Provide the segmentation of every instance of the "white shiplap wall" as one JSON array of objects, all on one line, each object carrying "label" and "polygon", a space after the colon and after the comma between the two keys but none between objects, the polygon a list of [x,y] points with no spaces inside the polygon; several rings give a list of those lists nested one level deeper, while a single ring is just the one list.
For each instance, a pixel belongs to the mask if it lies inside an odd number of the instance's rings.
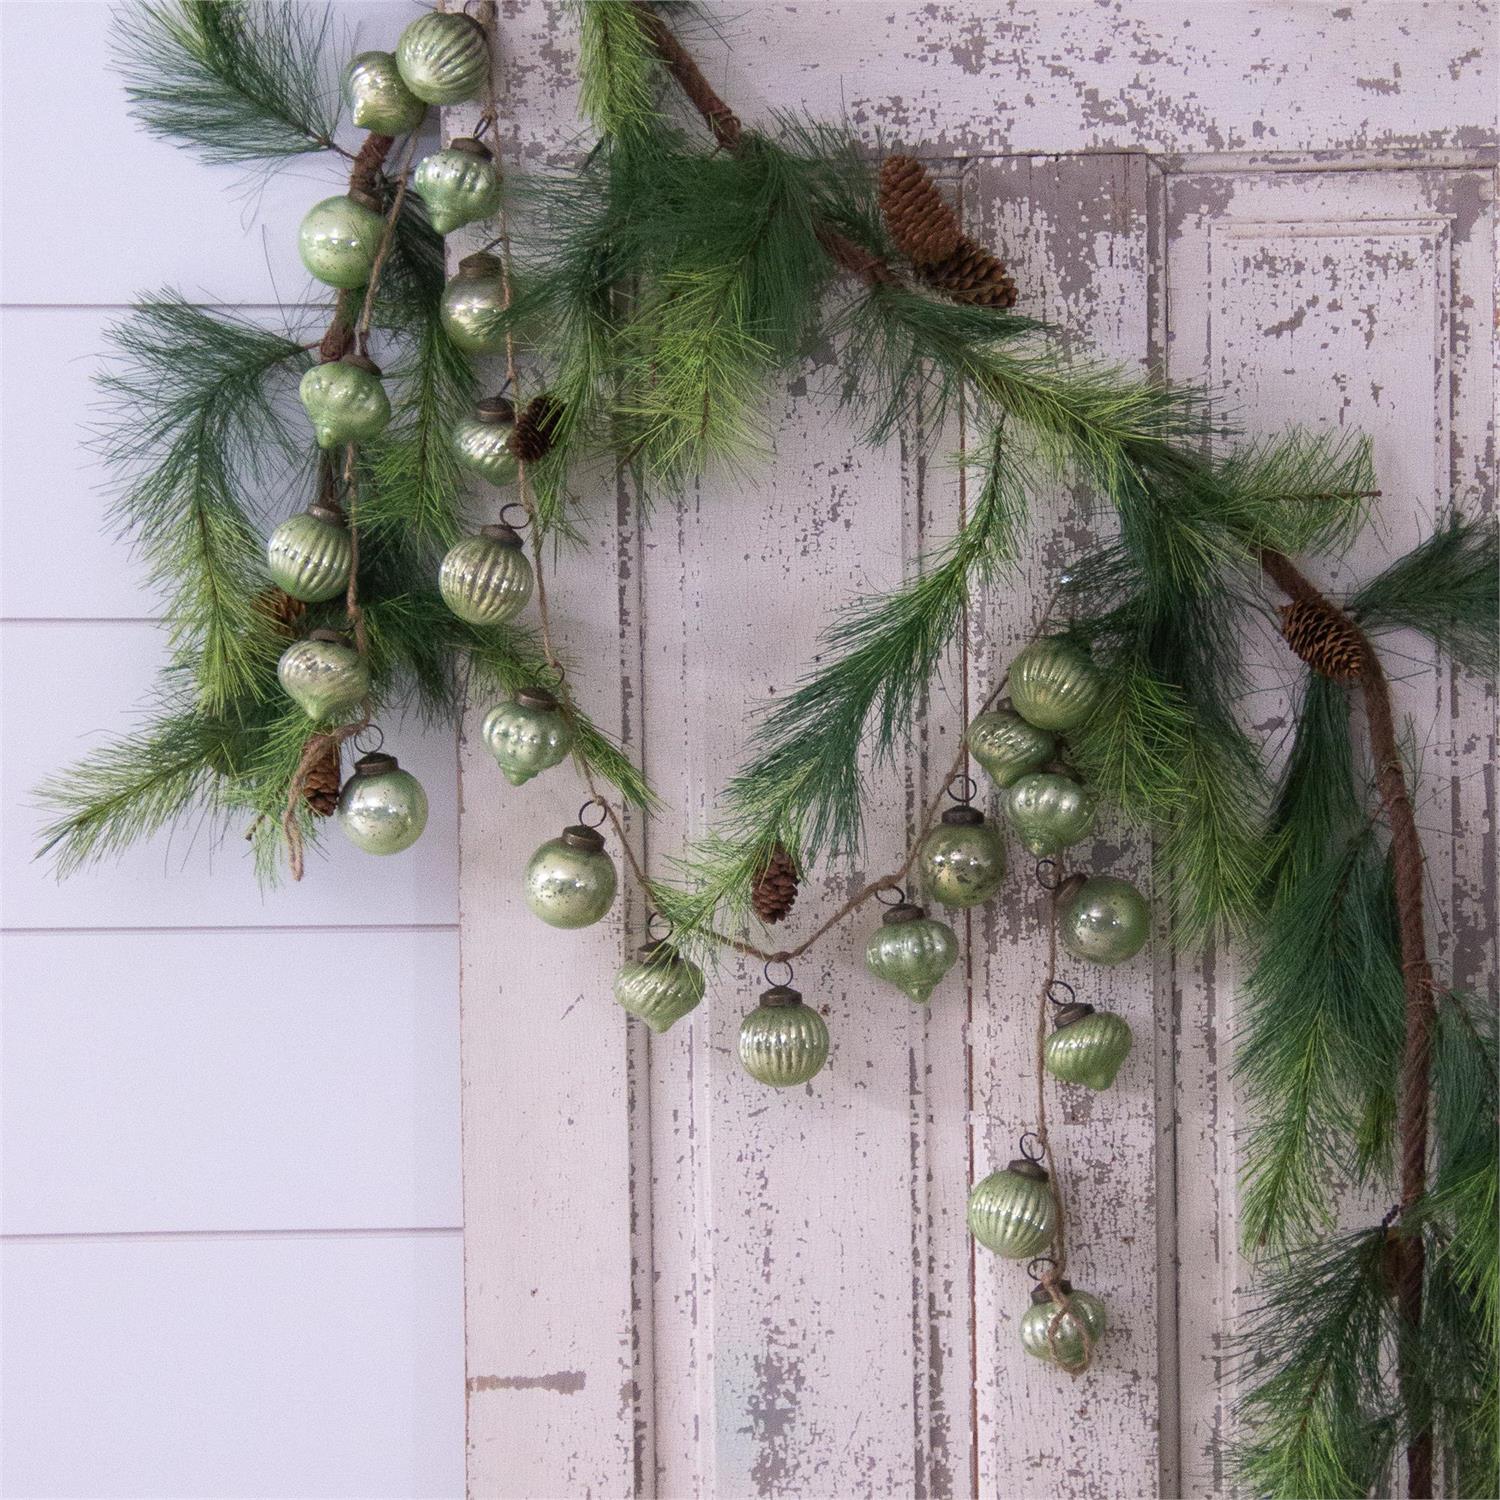
[{"label": "white shiplap wall", "polygon": [[[432,794],[433,823],[412,854],[376,862],[334,845],[301,887],[262,895],[240,847],[211,851],[189,830],[59,885],[32,857],[39,814],[28,804],[36,781],[130,723],[165,652],[156,607],[125,547],[106,533],[100,470],[86,446],[102,332],[138,293],[162,287],[269,318],[310,291],[295,254],[295,227],[308,202],[340,189],[336,167],[296,162],[260,192],[137,130],[107,62],[107,5],[9,0],[0,9],[3,166],[0,648],[3,652],[3,1237],[3,1492],[4,1497],[447,1496],[462,1492],[461,1214],[458,1153],[455,761],[451,735],[391,737]],[[361,46],[390,45],[411,7],[358,2],[337,9]]]}]

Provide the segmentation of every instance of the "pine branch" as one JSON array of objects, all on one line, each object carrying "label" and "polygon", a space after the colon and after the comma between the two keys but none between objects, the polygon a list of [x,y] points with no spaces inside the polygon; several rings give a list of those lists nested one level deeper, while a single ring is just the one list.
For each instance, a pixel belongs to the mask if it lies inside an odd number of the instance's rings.
[{"label": "pine branch", "polygon": [[634,6],[627,0],[571,0],[570,7],[579,26],[579,58],[580,108],[600,133],[634,144],[660,126],[657,104],[660,83],[658,56]]},{"label": "pine branch", "polygon": [[139,4],[116,11],[111,33],[117,69],[123,74],[132,112],[150,132],[197,152],[210,163],[276,162],[315,151],[340,150],[333,139],[338,122],[338,96],[324,63],[332,33],[332,12],[289,0],[177,0],[162,4]]}]

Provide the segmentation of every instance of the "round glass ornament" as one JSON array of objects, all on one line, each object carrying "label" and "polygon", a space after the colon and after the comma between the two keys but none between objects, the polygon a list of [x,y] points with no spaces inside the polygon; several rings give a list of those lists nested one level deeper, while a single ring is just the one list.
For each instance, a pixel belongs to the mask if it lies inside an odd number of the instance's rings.
[{"label": "round glass ornament", "polygon": [[478,252],[461,260],[454,276],[445,287],[440,300],[440,320],[451,341],[464,352],[475,355],[501,355],[506,349],[504,321],[506,300],[501,261],[488,252]]},{"label": "round glass ornament", "polygon": [[287,647],[278,662],[278,679],[283,689],[313,721],[321,723],[346,717],[361,705],[370,692],[371,682],[365,662],[343,637],[331,630],[319,629]]},{"label": "round glass ornament", "polygon": [[288,518],[275,528],[267,543],[268,572],[276,585],[293,598],[308,603],[326,602],[347,590],[352,560],[352,542],[342,514],[336,509],[316,502],[304,513]]},{"label": "round glass ornament", "polygon": [[409,90],[400,75],[394,53],[374,50],[357,54],[346,67],[342,80],[342,90],[354,124],[362,129],[390,136],[405,134],[421,123],[427,105]]},{"label": "round glass ornament", "polygon": [[995,710],[978,715],[970,724],[966,734],[966,742],[975,759],[999,789],[1008,788],[1022,775],[1038,769],[1052,757],[1057,742],[1051,733],[1032,724],[1013,711]]},{"label": "round glass ornament", "polygon": [[366,286],[372,271],[385,226],[378,201],[371,195],[354,189],[349,194],[326,198],[307,211],[299,230],[299,252],[306,270],[317,279],[335,288],[350,290]]},{"label": "round glass ornament", "polygon": [[445,148],[426,157],[416,168],[413,179],[413,189],[426,205],[429,220],[436,231],[445,235],[460,227],[491,217],[499,207],[501,199],[501,178],[492,154],[484,144],[471,137],[460,137]]},{"label": "round glass ornament", "polygon": [[336,361],[324,362],[309,369],[300,381],[299,396],[313,427],[319,447],[327,449],[346,443],[366,442],[378,436],[390,421],[391,409],[378,366],[365,356],[351,353]]},{"label": "round glass ornament", "polygon": [[1133,1039],[1129,1024],[1113,1013],[1097,1011],[1092,1005],[1076,1002],[1060,1007],[1055,1018],[1055,1028],[1044,1043],[1043,1058],[1046,1069],[1062,1081],[1083,1085],[1097,1091],[1111,1086],[1132,1048]]},{"label": "round glass ornament", "polygon": [[1133,883],[1117,877],[1095,875],[1084,880],[1075,889],[1062,893],[1058,911],[1059,937],[1066,950],[1079,960],[1106,965],[1120,964],[1138,954],[1150,935],[1150,907]]},{"label": "round glass ornament", "polygon": [[967,1220],[970,1231],[979,1244],[1006,1259],[1025,1259],[1036,1255],[1050,1243],[1056,1221],[1056,1203],[1045,1168],[1025,1157],[1012,1160],[1006,1169],[991,1173],[973,1187],[968,1199]]},{"label": "round glass ornament", "polygon": [[485,744],[510,784],[521,786],[541,772],[562,762],[571,751],[574,740],[573,729],[555,697],[544,689],[526,688],[517,692],[511,700],[495,706],[484,719],[482,735]]},{"label": "round glass ornament", "polygon": [[515,414],[513,404],[502,395],[479,401],[473,415],[459,419],[454,425],[452,439],[455,456],[461,465],[496,486],[511,484],[517,477],[519,465],[510,445],[515,426]]},{"label": "round glass ornament", "polygon": [[427,104],[447,105],[475,100],[483,93],[488,78],[490,63],[488,42],[483,28],[473,17],[460,13],[431,11],[415,19],[406,27],[398,41],[395,57],[400,76],[411,93]]},{"label": "round glass ornament", "polygon": [[926,890],[937,903],[950,908],[968,908],[990,899],[1000,889],[1005,873],[1004,845],[998,833],[978,809],[967,803],[946,809],[939,825],[925,837],[918,857]]},{"label": "round glass ornament", "polygon": [[738,1048],[741,1065],[752,1078],[771,1087],[784,1088],[806,1083],[823,1068],[829,1053],[829,1031],[821,1014],[803,1004],[800,992],[785,985],[776,985],[763,992],[758,1006],[741,1020]]},{"label": "round glass ornament", "polygon": [[1096,801],[1091,793],[1067,776],[1044,772],[1031,772],[1017,778],[1004,797],[1005,816],[1026,849],[1037,858],[1049,857],[1085,838],[1095,825]]},{"label": "round glass ornament", "polygon": [[1103,691],[1103,679],[1089,656],[1077,646],[1058,637],[1035,641],[1018,654],[1009,668],[1008,683],[1013,707],[1026,721],[1043,730],[1063,732],[1080,727],[1093,714]]},{"label": "round glass ornament", "polygon": [[476,535],[459,540],[444,557],[439,576],[439,591],[451,612],[469,623],[479,625],[501,624],[516,617],[530,599],[534,585],[534,572],[524,552],[522,536],[506,523],[485,526]]},{"label": "round glass ornament", "polygon": [[613,861],[605,849],[605,840],[597,829],[580,824],[567,827],[560,836],[541,845],[529,860],[524,877],[524,896],[531,911],[549,925],[564,929],[575,929],[594,924],[608,912],[617,890],[617,874]]},{"label": "round glass ornament", "polygon": [[379,855],[397,854],[412,846],[424,831],[428,816],[428,801],[421,784],[408,772],[401,769],[394,755],[373,753],[359,757],[339,796],[338,821],[349,840],[364,852]]},{"label": "round glass ornament", "polygon": [[1035,1357],[1057,1364],[1065,1370],[1077,1371],[1087,1363],[1091,1350],[1105,1334],[1108,1321],[1103,1301],[1091,1293],[1075,1290],[1068,1280],[1061,1280],[1057,1286],[1068,1298],[1066,1312],[1053,1298],[1047,1286],[1039,1282],[1033,1289],[1031,1303],[1021,1320],[1020,1336],[1024,1350]]}]

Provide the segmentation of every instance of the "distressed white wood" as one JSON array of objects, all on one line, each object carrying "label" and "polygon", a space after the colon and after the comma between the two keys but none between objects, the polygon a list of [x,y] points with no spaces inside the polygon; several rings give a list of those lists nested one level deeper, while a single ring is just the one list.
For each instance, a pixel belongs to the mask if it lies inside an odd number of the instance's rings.
[{"label": "distressed white wood", "polygon": [[[827,1013],[835,1047],[826,1073],[789,1097],[753,1089],[734,1063],[734,1031],[759,982],[752,968],[726,962],[702,1008],[665,1038],[620,1034],[607,997],[611,971],[645,915],[628,903],[605,944],[537,933],[513,898],[519,863],[552,826],[471,753],[463,771],[470,1493],[1099,1496],[1222,1493],[1223,1338],[1240,1308],[1229,1060],[1236,976],[1221,955],[1171,955],[1163,939],[1120,971],[1063,976],[1132,1022],[1137,1048],[1108,1094],[1052,1088],[1048,1109],[1065,1179],[1072,1278],[1107,1298],[1114,1322],[1095,1369],[1075,1384],[1023,1356],[1015,1339],[1028,1279],[971,1244],[962,1221],[967,1183],[1008,1158],[1032,1118],[1032,1024],[1043,955],[1024,855],[1000,901],[960,926],[967,954],[924,1015],[897,1005],[860,972],[863,919],[823,941],[798,970],[799,987]],[[1488,181],[1495,150],[1493,26],[1482,7],[1132,4],[739,6],[689,44],[746,121],[806,108],[941,161],[967,216],[1015,265],[1024,310],[1056,319],[1077,349],[1228,386],[1250,432],[1301,420],[1374,424],[1388,497],[1379,537],[1354,555],[1355,575],[1414,540],[1448,473],[1466,507],[1487,501],[1493,460],[1485,357],[1493,338]],[[639,836],[655,870],[708,825],[758,705],[791,686],[839,602],[905,577],[960,518],[963,486],[938,460],[963,434],[910,434],[883,454],[863,448],[820,391],[824,355],[769,404],[770,456],[745,479],[714,474],[640,521],[626,496],[609,542],[610,499],[586,500],[597,541],[558,568],[564,617],[591,709],[606,706],[619,660],[619,720],[668,806]],[[788,944],[862,879],[894,863],[973,703],[1026,634],[1059,569],[1113,524],[1067,495],[1041,492],[1017,582],[984,599],[934,694],[908,763],[871,779],[866,854],[806,879]],[[1426,759],[1443,806],[1430,850],[1440,902],[1457,893],[1453,931],[1437,938],[1462,978],[1485,973],[1493,901],[1492,711],[1472,684],[1408,687],[1419,722],[1440,711]],[[571,158],[578,145],[572,23],[561,8],[520,2],[502,17],[509,158],[530,165]],[[1330,324],[1316,305],[1277,340],[1315,276],[1297,257],[1314,243],[1359,300]],[[1150,886],[1150,850],[1140,831],[1110,824],[1079,858]],[[531,1161],[539,1101],[562,1117],[548,1173]],[[1413,369],[1456,379],[1448,407],[1410,400]],[[1274,741],[1283,732],[1285,702],[1247,700],[1247,722]],[[621,1381],[619,1409],[602,1419],[579,1409],[582,1392]],[[1289,677],[1269,629],[1246,630],[1274,683]],[[588,1155],[588,1219],[557,1186]],[[475,1374],[518,1347],[514,1378],[473,1389]],[[522,1018],[494,997],[551,978]],[[566,1036],[569,1073],[539,1083]],[[545,797],[553,824],[571,805],[560,784]],[[497,1197],[498,1157],[521,1164]],[[589,1005],[591,1032],[565,1028]]]}]

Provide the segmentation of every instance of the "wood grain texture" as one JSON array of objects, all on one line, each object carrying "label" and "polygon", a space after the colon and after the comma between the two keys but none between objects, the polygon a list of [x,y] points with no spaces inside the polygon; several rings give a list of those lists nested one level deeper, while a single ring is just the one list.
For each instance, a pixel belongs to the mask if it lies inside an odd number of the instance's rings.
[{"label": "wood grain texture", "polygon": [[[1075,1383],[1023,1355],[1016,1333],[1030,1287],[1023,1270],[973,1248],[962,1219],[968,1183],[1006,1160],[1032,1119],[1031,1030],[1044,957],[1029,862],[1019,850],[1002,899],[958,926],[966,957],[922,1012],[864,975],[859,920],[809,955],[797,983],[829,1019],[834,1053],[823,1076],[784,1095],[756,1088],[738,1071],[733,1042],[760,976],[726,963],[701,1009],[663,1038],[621,1027],[608,996],[611,972],[646,915],[629,904],[584,939],[541,932],[514,899],[520,863],[577,800],[567,771],[512,792],[472,753],[463,764],[465,1098],[471,1492],[700,1496],[900,1494],[1100,1497],[1220,1493],[1229,1399],[1224,1352],[1247,1286],[1236,1227],[1237,1119],[1229,1072],[1238,972],[1223,954],[1172,955],[1164,937],[1122,969],[1064,976],[1133,1025],[1136,1050],[1107,1094],[1053,1086],[1048,1105],[1065,1176],[1072,1278],[1107,1299],[1113,1321],[1096,1369]],[[778,106],[847,117],[937,164],[972,225],[1012,263],[1024,310],[1056,321],[1075,348],[1231,388],[1243,428],[1267,432],[1293,421],[1373,427],[1387,497],[1379,526],[1331,583],[1366,574],[1417,537],[1451,491],[1468,509],[1492,502],[1492,70],[1482,6],[1344,8],[1188,4],[882,8],[855,4],[743,6],[691,42],[714,83],[751,123]],[[910,431],[884,452],[865,449],[825,396],[826,353],[767,402],[767,460],[745,479],[715,473],[649,512],[601,480],[583,504],[596,543],[564,561],[559,609],[592,711],[616,720],[669,806],[637,837],[655,869],[707,826],[758,706],[791,686],[838,603],[906,577],[962,517],[963,479],[942,460],[966,434]],[[1060,569],[1113,525],[1073,494],[1040,492],[1016,580],[981,599],[932,696],[906,763],[871,777],[866,856],[807,879],[790,930],[807,930],[862,880],[896,861],[968,714],[1028,632]],[[1482,687],[1438,676],[1411,641],[1401,689],[1424,748],[1432,870],[1449,923],[1438,943],[1460,979],[1493,973],[1493,708]],[[517,2],[502,18],[508,85],[501,128],[514,158],[534,167],[577,150],[572,33],[560,8]],[[1285,736],[1290,663],[1265,623],[1245,626],[1257,674],[1245,722],[1274,746]],[[1078,857],[1151,889],[1151,848],[1141,832],[1111,823]]]}]

